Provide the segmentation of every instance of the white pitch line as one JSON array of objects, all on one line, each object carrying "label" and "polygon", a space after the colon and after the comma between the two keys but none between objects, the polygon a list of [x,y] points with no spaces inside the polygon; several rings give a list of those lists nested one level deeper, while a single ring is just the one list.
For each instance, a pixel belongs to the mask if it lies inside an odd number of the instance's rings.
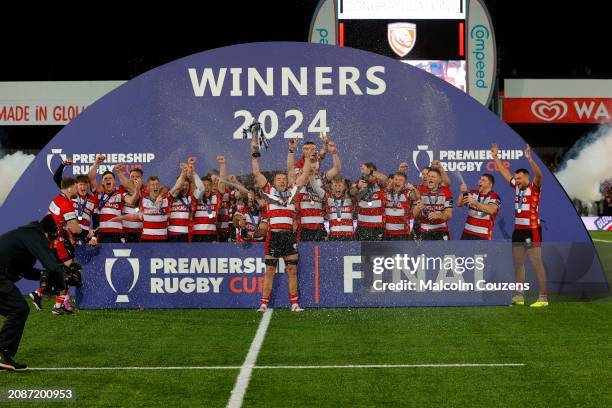
[{"label": "white pitch line", "polygon": [[[381,364],[359,365],[290,365],[268,366],[253,366],[252,369],[356,369],[379,368],[437,368],[470,367],[524,367],[525,363],[450,363],[448,364]],[[119,370],[126,371],[132,370],[139,371],[174,370],[241,370],[244,366],[164,366],[139,367],[135,366],[133,367],[44,367],[30,368],[26,371],[115,371]]]},{"label": "white pitch line", "polygon": [[522,363],[458,363],[454,364],[382,364],[360,365],[323,365],[315,366],[317,365],[303,366],[256,366],[255,369],[351,369],[374,368],[441,368],[464,367],[521,367],[526,365]]},{"label": "white pitch line", "polygon": [[227,408],[237,408],[241,407],[257,358],[259,352],[263,343],[272,315],[274,309],[270,309],[264,313],[257,330],[246,357],[241,368],[229,400],[227,404]]},{"label": "white pitch line", "polygon": [[612,243],[612,241],[607,240],[597,239],[592,238],[593,241],[597,242],[608,243]]},{"label": "white pitch line", "polygon": [[132,367],[39,367],[29,368],[24,371],[114,371],[119,370],[128,371],[132,370],[139,371],[176,370],[239,370],[242,366],[161,366],[141,367],[136,366]]}]

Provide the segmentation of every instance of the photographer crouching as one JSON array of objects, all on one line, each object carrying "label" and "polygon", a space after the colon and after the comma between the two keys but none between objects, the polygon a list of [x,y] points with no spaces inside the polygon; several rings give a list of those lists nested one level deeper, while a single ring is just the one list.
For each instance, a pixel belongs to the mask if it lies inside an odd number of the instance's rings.
[{"label": "photographer crouching", "polygon": [[[17,352],[23,333],[29,310],[28,304],[15,284],[19,279],[38,280],[46,284],[48,290],[57,291],[66,289],[68,283],[80,286],[81,281],[79,267],[68,268],[60,264],[50,248],[50,242],[58,237],[58,229],[51,215],[47,215],[40,222],[36,221],[0,235],[0,314],[6,318],[4,323],[0,330],[0,371],[5,370],[13,371],[26,369],[28,365],[16,363],[13,359]],[[37,259],[46,270],[41,270],[34,268]]]}]

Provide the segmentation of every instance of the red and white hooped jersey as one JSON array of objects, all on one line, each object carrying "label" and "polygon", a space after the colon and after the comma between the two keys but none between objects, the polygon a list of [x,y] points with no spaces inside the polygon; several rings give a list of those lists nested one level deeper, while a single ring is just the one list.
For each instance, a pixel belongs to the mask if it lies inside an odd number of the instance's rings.
[{"label": "red and white hooped jersey", "polygon": [[168,195],[163,195],[160,206],[156,205],[156,201],[147,196],[142,198],[140,204],[140,208],[143,218],[143,228],[141,236],[141,239],[146,240],[163,240],[167,239],[168,231],[168,222],[169,200]]},{"label": "red and white hooped jersey", "polygon": [[231,220],[233,216],[231,212],[232,205],[235,200],[235,194],[233,190],[226,188],[225,192],[221,196],[221,203],[219,211],[219,232],[229,232]]},{"label": "red and white hooped jersey", "polygon": [[76,216],[79,223],[82,229],[89,231],[91,227],[92,220],[92,216],[94,209],[94,199],[92,193],[87,193],[83,196],[79,195],[74,199],[72,200]]},{"label": "red and white hooped jersey", "polygon": [[329,236],[352,236],[354,233],[354,202],[350,197],[346,196],[338,199],[334,197],[331,193],[326,193],[326,210],[328,215],[329,229]]},{"label": "red and white hooped jersey", "polygon": [[196,200],[192,193],[186,197],[182,196],[172,197],[168,197],[171,201],[170,206],[169,216],[168,235],[177,235],[188,234],[189,232],[192,216],[194,215],[196,204]]},{"label": "red and white hooped jersey", "polygon": [[[294,165],[294,169],[296,174],[299,174],[304,166],[305,162],[305,158],[303,155]],[[317,161],[313,163],[311,163],[311,167],[314,167],[316,173],[318,173],[320,166],[321,159],[317,159]]]},{"label": "red and white hooped jersey", "polygon": [[66,226],[67,222],[78,218],[74,209],[74,204],[72,200],[62,193],[56,195],[50,203],[48,209],[48,213],[51,214],[58,228],[59,236],[60,241],[68,236],[68,232]]},{"label": "red and white hooped jersey", "polygon": [[397,193],[390,191],[386,192],[385,213],[385,235],[406,235],[410,234],[410,221],[411,215],[410,211],[411,205],[411,199],[408,190],[403,190]]},{"label": "red and white hooped jersey", "polygon": [[[122,222],[124,233],[142,233],[143,223],[140,221],[131,221],[123,220]],[[122,211],[122,215],[127,215],[138,214],[140,210],[140,203],[134,205],[130,205],[125,202]]]},{"label": "red and white hooped jersey", "polygon": [[[267,198],[266,213],[268,221],[268,230],[276,229],[281,230],[293,230],[293,225],[297,214],[295,202],[295,197],[287,204],[283,205],[278,201]],[[294,186],[289,185],[283,194],[278,191],[268,182],[264,187],[264,193],[283,200],[289,200]]]},{"label": "red and white hooped jersey", "polygon": [[358,227],[367,228],[384,228],[385,224],[385,214],[386,196],[385,192],[380,188],[378,184],[374,184],[370,189],[369,193],[359,201],[357,205],[358,219]]},{"label": "red and white hooped jersey", "polygon": [[[248,207],[245,208],[238,211],[245,216],[246,226],[245,228],[248,233],[256,233],[259,227],[261,220],[261,216],[259,212],[248,211]],[[266,237],[246,238],[242,237],[240,228],[236,228],[236,242],[256,242],[263,241]]]},{"label": "red and white hooped jersey", "polygon": [[[491,240],[496,215],[491,215],[477,210],[469,206],[468,209],[468,215],[464,229],[464,233],[477,236],[484,239]],[[501,204],[501,200],[497,193],[493,191],[485,194],[481,193],[476,189],[469,191],[468,195],[479,202],[484,205],[495,204],[498,208]]]},{"label": "red and white hooped jersey", "polygon": [[[244,215],[246,223],[246,227],[247,231],[255,233],[259,228],[263,216],[259,207],[252,207],[243,204],[243,205],[236,205],[236,211]],[[262,241],[266,238],[264,236],[250,239],[245,239],[239,236],[239,228],[236,237],[238,242],[253,242]]]},{"label": "red and white hooped jersey", "polygon": [[297,211],[297,217],[300,229],[318,229],[323,230],[325,229],[324,218],[325,213],[323,200],[315,193],[311,191],[308,191],[306,187],[302,187],[296,195],[295,200]]},{"label": "red and white hooped jersey", "polygon": [[[428,187],[424,185],[420,185],[418,188],[421,198],[421,203],[425,204],[426,211],[433,212],[443,212],[445,209],[453,207],[453,201],[452,194],[449,188],[445,186],[441,186],[434,191],[430,191]],[[423,215],[422,211],[418,217],[420,224],[419,226],[420,232],[429,232],[433,231],[442,232],[448,232],[448,225],[446,221],[442,220],[431,220]]]},{"label": "red and white hooped jersey", "polygon": [[234,206],[234,211],[237,213],[245,214],[253,204],[252,203],[250,204],[245,202],[245,199],[240,199],[235,202]]},{"label": "red and white hooped jersey", "polygon": [[114,191],[108,194],[104,193],[98,193],[94,195],[94,211],[97,210],[100,215],[99,226],[98,231],[102,233],[123,233],[123,227],[121,222],[110,222],[112,218],[121,216],[123,208],[126,191],[119,189],[115,189]]},{"label": "red and white hooped jersey", "polygon": [[541,192],[541,188],[531,183],[523,189],[520,189],[517,185],[516,181],[513,177],[509,183],[515,188],[515,229],[526,229],[537,228],[540,226],[539,207]]},{"label": "red and white hooped jersey", "polygon": [[217,227],[218,219],[222,198],[220,194],[214,191],[209,198],[203,196],[197,200],[194,217],[193,218],[193,234],[198,235],[217,235]]}]

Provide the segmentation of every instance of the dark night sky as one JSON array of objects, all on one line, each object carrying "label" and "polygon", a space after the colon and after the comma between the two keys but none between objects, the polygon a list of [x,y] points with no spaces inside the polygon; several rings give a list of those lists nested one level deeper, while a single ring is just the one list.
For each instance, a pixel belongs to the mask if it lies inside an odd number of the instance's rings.
[{"label": "dark night sky", "polygon": [[[3,39],[0,63],[0,81],[128,79],[162,64],[193,53],[230,44],[260,41],[305,41],[310,21],[318,0],[284,0],[286,1],[217,2],[214,10],[207,9],[209,2],[201,2],[198,6],[178,5],[174,8],[155,6],[145,14],[130,13],[117,8],[90,11],[80,17],[47,15],[43,18],[29,18],[27,23],[17,22],[14,27],[0,26]],[[609,37],[604,29],[607,24],[601,1],[566,2],[559,1],[487,0],[492,17],[500,55],[501,78],[509,77],[515,68],[517,77],[552,78],[579,77],[612,78],[611,59],[603,54],[609,50]],[[589,128],[577,125],[546,129],[536,126],[519,125],[514,128],[534,145],[567,146]],[[53,127],[10,129],[0,129],[0,140],[5,147],[40,148],[59,128]],[[25,31],[36,33],[32,38],[23,37]]]}]

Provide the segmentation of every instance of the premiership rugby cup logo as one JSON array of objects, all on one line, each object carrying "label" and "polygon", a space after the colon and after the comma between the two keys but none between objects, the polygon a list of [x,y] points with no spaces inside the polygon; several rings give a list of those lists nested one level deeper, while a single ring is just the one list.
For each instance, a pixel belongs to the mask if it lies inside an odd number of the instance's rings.
[{"label": "premiership rugby cup logo", "polygon": [[542,120],[550,122],[561,119],[567,114],[568,108],[567,104],[563,101],[559,100],[547,101],[541,100],[537,100],[532,103],[531,108],[532,113],[538,118]]},{"label": "premiership rugby cup logo", "polygon": [[[107,281],[114,292],[117,293],[116,303],[128,303],[129,301],[128,293],[133,290],[138,280],[139,274],[139,260],[136,258],[129,258],[132,249],[113,249],[113,255],[117,258],[107,258],[105,262],[105,274]],[[115,287],[112,280],[112,274],[113,266],[119,258],[126,258],[131,267],[132,279],[131,285],[125,294],[119,294],[118,290]],[[124,272],[123,267],[120,272]]]},{"label": "premiership rugby cup logo", "polygon": [[63,153],[62,154],[62,149],[52,149],[50,154],[47,154],[47,164],[49,171],[53,174],[54,172],[51,167],[51,163],[53,158],[55,155],[59,155],[62,161],[62,162],[67,160],[67,155]]},{"label": "premiership rugby cup logo", "polygon": [[[417,150],[413,151],[413,157],[412,155],[414,165],[419,171],[424,167],[429,166],[430,164],[433,160],[433,151],[428,149],[428,145],[417,145]],[[417,160],[421,152],[423,152],[427,155],[428,159],[427,164],[424,166],[419,166]]]},{"label": "premiership rugby cup logo", "polygon": [[396,23],[388,24],[388,42],[392,50],[400,57],[406,56],[414,47],[416,40],[416,24],[410,23],[405,23]]}]

